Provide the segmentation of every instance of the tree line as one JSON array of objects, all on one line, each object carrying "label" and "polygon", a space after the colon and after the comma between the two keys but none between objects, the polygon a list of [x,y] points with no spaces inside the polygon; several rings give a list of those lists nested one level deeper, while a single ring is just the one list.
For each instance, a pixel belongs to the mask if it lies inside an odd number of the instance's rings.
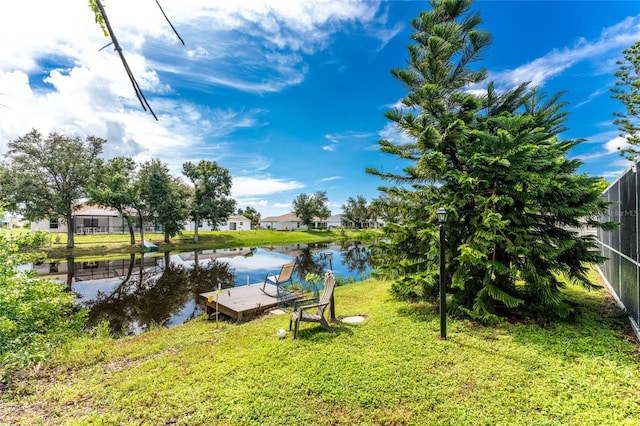
[{"label": "tree line", "polygon": [[[120,156],[105,160],[99,158],[106,140],[95,136],[89,136],[84,139],[52,132],[45,137],[34,129],[23,136],[9,142],[7,157],[0,167],[0,195],[7,205],[7,210],[21,213],[27,220],[59,219],[67,225],[67,247],[74,248],[74,235],[73,216],[83,202],[114,209],[122,217],[130,236],[131,246],[136,244],[136,225],[139,230],[139,243],[144,241],[144,223],[157,225],[163,230],[165,243],[182,230],[186,221],[191,220],[194,224],[194,241],[198,243],[200,226],[205,222],[214,228],[224,223],[236,210],[236,202],[230,197],[232,181],[229,171],[212,161],[202,160],[197,163],[187,162],[183,164],[181,177],[172,176],[166,163],[156,158],[137,165],[132,157]],[[293,212],[311,229],[316,218],[323,220],[331,216],[326,191],[318,191],[312,195],[300,194],[292,201]],[[376,203],[369,205],[363,196],[350,197],[342,206],[344,220],[355,228],[366,227],[377,215]],[[253,227],[258,227],[261,215],[255,208],[249,206],[236,212],[249,218]]]},{"label": "tree line", "polygon": [[9,142],[6,160],[0,166],[0,195],[7,205],[7,210],[19,212],[29,221],[59,218],[67,224],[67,248],[74,248],[73,215],[83,201],[116,210],[123,218],[129,231],[131,244],[136,245],[134,226],[138,224],[141,244],[144,240],[144,223],[155,223],[163,229],[165,242],[182,231],[185,221],[192,220],[195,224],[194,240],[198,243],[198,226],[205,221],[215,228],[226,221],[235,210],[236,202],[230,197],[232,180],[229,171],[215,162],[203,160],[195,164],[190,162],[183,163],[182,173],[185,178],[172,176],[166,163],[154,158],[139,165],[130,157],[115,157],[106,161],[99,157],[106,140],[93,136],[87,136],[84,140],[78,137],[68,137],[52,131],[46,138],[35,129],[25,135]]},{"label": "tree line", "polygon": [[[359,194],[355,197],[349,196],[345,203],[341,205],[342,211],[342,223],[350,228],[357,229],[368,228],[372,226],[377,227],[377,222],[380,217],[384,216],[385,210],[385,197],[375,198],[369,203],[365,197]],[[298,195],[292,202],[292,211],[301,221],[307,227],[312,228],[316,219],[321,220],[325,220],[332,214],[328,207],[328,199],[325,191],[317,191],[310,195],[303,193]]]}]

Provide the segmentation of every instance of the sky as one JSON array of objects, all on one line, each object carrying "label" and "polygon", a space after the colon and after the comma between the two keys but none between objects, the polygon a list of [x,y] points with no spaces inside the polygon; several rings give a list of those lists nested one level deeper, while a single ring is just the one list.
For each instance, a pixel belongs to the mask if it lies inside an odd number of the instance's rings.
[{"label": "sky", "polygon": [[[35,129],[44,135],[54,131],[72,137],[97,136],[106,139],[103,158],[127,155],[140,163],[157,157],[178,177],[185,161],[213,160],[230,171],[233,181],[232,195],[240,208],[255,207],[263,217],[288,213],[297,194],[326,191],[332,214],[339,214],[348,197],[364,196],[369,202],[379,195],[377,187],[389,184],[364,172],[369,166],[387,172],[399,172],[405,163],[379,150],[379,139],[403,142],[403,137],[385,116],[408,92],[391,74],[392,69],[405,67],[412,28],[409,21],[431,6],[426,1],[304,0],[259,1],[161,0],[160,5],[185,43],[179,41],[154,0],[104,0],[110,23],[133,72],[158,120],[142,109],[116,51],[95,22],[87,1],[28,0],[0,3],[0,154],[6,153],[7,143]],[[472,7],[482,15],[482,28],[492,33],[493,43],[480,63],[500,90],[528,81],[550,96],[565,90],[568,129],[560,138],[586,140],[569,153],[583,161],[580,172],[614,181],[629,165],[616,150],[625,143],[613,121],[615,111],[624,111],[622,103],[610,96],[622,51],[640,40],[640,1],[478,1]]]}]

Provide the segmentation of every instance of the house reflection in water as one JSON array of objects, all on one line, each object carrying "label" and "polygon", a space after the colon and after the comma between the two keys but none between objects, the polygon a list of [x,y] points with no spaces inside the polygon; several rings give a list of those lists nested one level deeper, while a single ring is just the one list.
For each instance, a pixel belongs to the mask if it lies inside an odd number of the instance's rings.
[{"label": "house reflection in water", "polygon": [[349,277],[356,281],[364,277],[369,272],[369,253],[363,245],[353,244],[343,246],[294,244],[286,246],[261,248],[221,249],[182,253],[132,254],[129,258],[99,261],[91,260],[86,261],[48,262],[33,266],[39,276],[64,281],[76,295],[78,305],[89,310],[89,328],[108,320],[110,331],[115,335],[139,333],[157,325],[170,326],[181,324],[204,313],[204,302],[198,295],[212,290],[219,285],[224,288],[263,281],[267,272],[277,272],[283,264],[294,260],[296,264],[296,279],[304,286],[304,278],[308,272],[323,273],[330,266],[323,254],[329,252],[333,253],[333,269],[336,276]]}]

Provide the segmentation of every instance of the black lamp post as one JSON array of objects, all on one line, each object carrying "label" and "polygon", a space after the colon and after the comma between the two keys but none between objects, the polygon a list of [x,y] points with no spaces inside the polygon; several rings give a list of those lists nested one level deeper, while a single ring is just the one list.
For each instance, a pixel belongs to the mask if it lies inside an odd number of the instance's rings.
[{"label": "black lamp post", "polygon": [[441,339],[446,340],[446,291],[445,268],[445,226],[448,216],[448,212],[444,207],[440,207],[436,213],[440,230],[440,289],[439,287],[440,295],[440,316],[441,314],[440,335]]}]

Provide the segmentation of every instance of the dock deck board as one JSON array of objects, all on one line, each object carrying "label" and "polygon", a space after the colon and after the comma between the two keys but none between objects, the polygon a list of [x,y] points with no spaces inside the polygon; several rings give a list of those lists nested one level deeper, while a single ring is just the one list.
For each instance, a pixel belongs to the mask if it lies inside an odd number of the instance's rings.
[{"label": "dock deck board", "polygon": [[[232,318],[239,322],[246,318],[259,314],[273,308],[277,307],[279,303],[301,297],[297,294],[280,289],[280,298],[276,297],[278,291],[276,286],[271,284],[266,284],[265,290],[262,291],[263,283],[257,283],[242,286],[222,289],[219,294],[215,291],[199,294],[206,299],[206,312],[208,316],[216,312],[216,307],[219,312]],[[209,296],[212,296],[212,301],[209,303]]]}]

